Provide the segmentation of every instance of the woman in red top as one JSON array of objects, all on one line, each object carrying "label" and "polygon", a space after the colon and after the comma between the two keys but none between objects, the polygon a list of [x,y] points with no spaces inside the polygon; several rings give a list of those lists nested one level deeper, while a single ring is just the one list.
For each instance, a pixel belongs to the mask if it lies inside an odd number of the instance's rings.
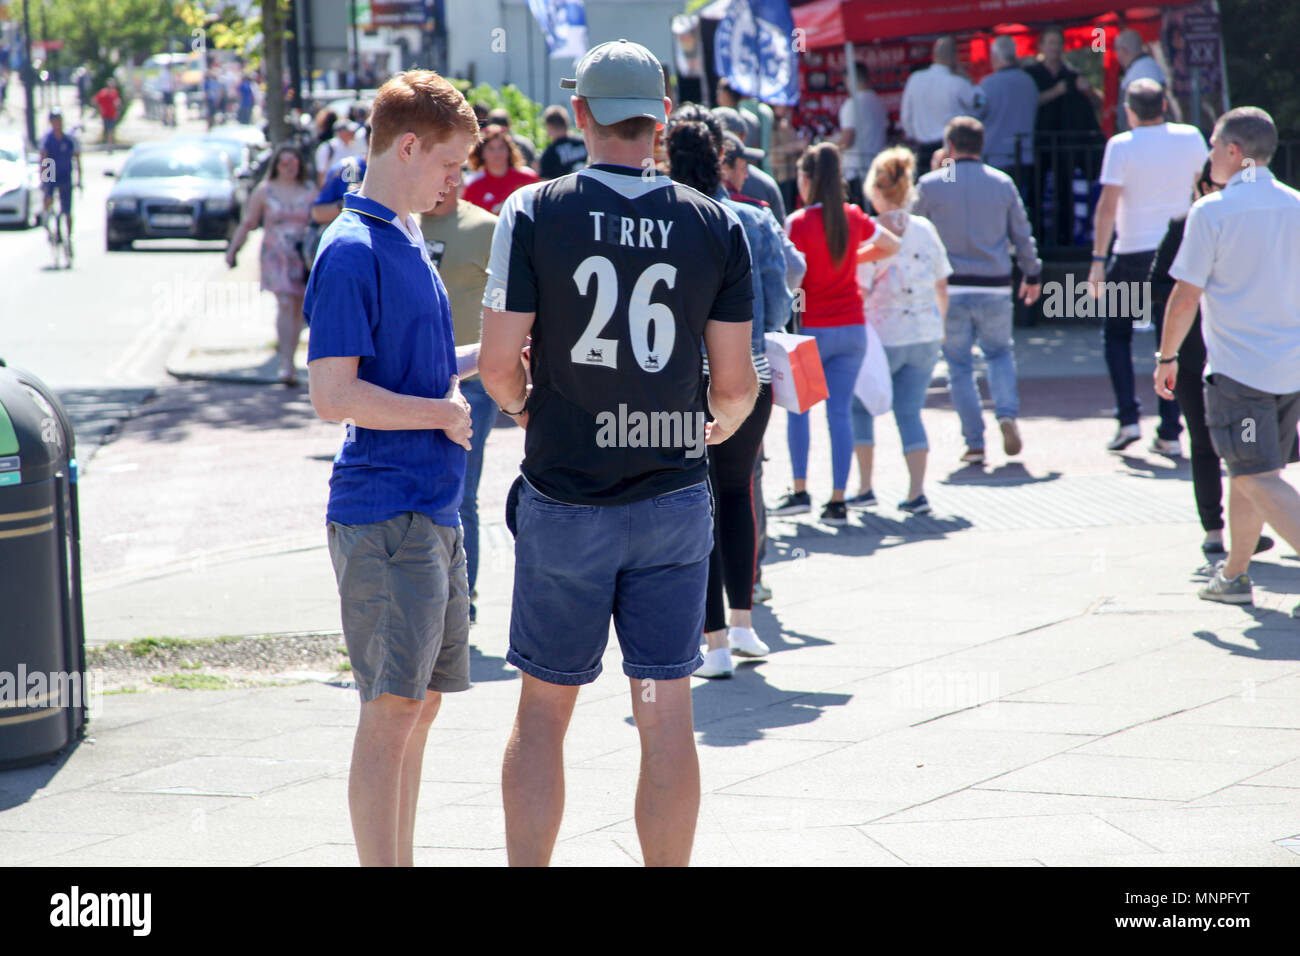
[{"label": "woman in red top", "polygon": [[[851,409],[853,390],[866,350],[862,293],[857,281],[857,264],[897,253],[900,246],[898,237],[874,223],[859,207],[847,203],[838,147],[831,143],[819,143],[805,151],[798,164],[797,187],[805,206],[787,218],[786,229],[793,244],[804,254],[808,267],[802,284],[804,301],[803,331],[816,339],[829,393],[826,410],[832,450],[833,491],[820,517],[825,524],[846,525],[845,491],[853,456]],[[771,512],[782,516],[810,512],[812,502],[805,488],[810,438],[809,414],[788,413],[787,435],[795,487]]]},{"label": "woman in red top", "polygon": [[539,181],[538,175],[527,167],[518,148],[504,126],[488,126],[483,130],[482,138],[469,157],[470,170],[482,171],[480,175],[462,189],[462,198],[494,214],[499,214],[505,200],[509,195],[522,186]]}]

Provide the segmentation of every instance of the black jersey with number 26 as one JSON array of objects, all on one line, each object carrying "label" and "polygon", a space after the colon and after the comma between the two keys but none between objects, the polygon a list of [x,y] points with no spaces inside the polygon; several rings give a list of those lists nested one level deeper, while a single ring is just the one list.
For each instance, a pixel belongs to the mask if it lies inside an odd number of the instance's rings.
[{"label": "black jersey with number 26", "polygon": [[695,190],[639,169],[601,164],[554,180],[521,188],[506,199],[494,235],[484,299],[485,308],[535,314],[530,355],[533,386],[522,472],[541,493],[574,504],[615,505],[644,499],[704,481],[708,476],[702,436],[705,408],[701,354],[706,321],[752,322],[751,259],[742,226],[729,210]]}]

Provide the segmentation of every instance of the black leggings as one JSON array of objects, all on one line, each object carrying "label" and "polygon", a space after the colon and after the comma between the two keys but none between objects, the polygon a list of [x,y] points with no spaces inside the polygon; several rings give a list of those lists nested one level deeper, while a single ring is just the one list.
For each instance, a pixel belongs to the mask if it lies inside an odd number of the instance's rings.
[{"label": "black leggings", "polygon": [[1219,457],[1213,448],[1205,417],[1204,393],[1202,380],[1206,361],[1206,351],[1201,331],[1201,320],[1199,312],[1179,351],[1179,366],[1174,391],[1188,430],[1194,494],[1201,524],[1205,532],[1224,529],[1222,477]]},{"label": "black leggings", "polygon": [[757,555],[756,505],[752,483],[754,469],[772,408],[770,384],[761,384],[753,411],[737,431],[723,442],[708,448],[710,483],[715,501],[714,542],[709,564],[705,632],[721,630],[727,627],[723,596],[724,584],[728,604],[733,610],[751,610]]}]

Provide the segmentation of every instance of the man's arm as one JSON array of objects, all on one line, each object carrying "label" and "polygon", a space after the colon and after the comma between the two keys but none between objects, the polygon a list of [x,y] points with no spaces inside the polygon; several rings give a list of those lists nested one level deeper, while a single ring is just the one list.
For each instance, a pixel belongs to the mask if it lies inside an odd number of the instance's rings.
[{"label": "man's arm", "polygon": [[1094,257],[1089,273],[1090,288],[1095,296],[1100,291],[1100,287],[1091,284],[1101,282],[1105,275],[1105,263],[1095,257],[1107,255],[1113,238],[1118,204],[1122,190],[1121,186],[1108,184],[1103,186],[1094,216],[1094,236],[1092,253]]},{"label": "man's arm", "polygon": [[357,378],[358,356],[317,358],[309,362],[309,395],[314,409],[323,420],[348,423],[374,430],[404,430],[441,429],[452,440],[469,450],[471,433],[469,403],[459,394],[458,381],[454,376],[446,398],[436,399],[400,394]]},{"label": "man's arm", "polygon": [[704,337],[709,369],[708,406],[715,419],[708,440],[708,444],[718,444],[736,431],[744,422],[752,410],[758,393],[758,383],[751,352],[751,323],[707,320],[704,332]]},{"label": "man's arm", "polygon": [[482,327],[478,358],[478,369],[484,388],[502,410],[523,427],[527,427],[528,382],[522,359],[522,353],[535,318],[535,312],[511,312],[484,307],[482,314]]},{"label": "man's arm", "polygon": [[341,213],[344,203],[340,200],[336,202],[315,203],[311,208],[311,217],[317,224],[328,225]]},{"label": "man's arm", "polygon": [[478,370],[479,342],[456,347],[457,369],[457,374],[462,380],[467,377],[476,374]]},{"label": "man's arm", "polygon": [[[1183,280],[1177,280],[1166,307],[1159,351],[1162,357],[1175,357],[1194,321],[1203,289]],[[1173,388],[1177,379],[1178,365],[1176,361],[1171,363],[1157,364],[1154,373],[1154,385],[1157,393],[1161,398],[1174,399]]]},{"label": "man's arm", "polygon": [[1007,188],[1010,195],[1008,217],[1008,232],[1016,253],[1017,263],[1023,276],[1018,295],[1028,305],[1032,305],[1038,299],[1041,289],[1042,260],[1038,257],[1036,243],[1030,223],[1018,190],[1014,184],[1008,183]]}]

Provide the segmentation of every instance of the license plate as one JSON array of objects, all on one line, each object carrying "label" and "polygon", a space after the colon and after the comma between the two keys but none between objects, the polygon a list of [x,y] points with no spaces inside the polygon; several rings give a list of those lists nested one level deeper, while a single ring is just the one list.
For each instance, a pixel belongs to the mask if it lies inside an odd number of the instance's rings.
[{"label": "license plate", "polygon": [[150,217],[150,224],[157,227],[180,227],[187,228],[192,226],[193,220],[191,216],[182,214],[157,214]]}]

